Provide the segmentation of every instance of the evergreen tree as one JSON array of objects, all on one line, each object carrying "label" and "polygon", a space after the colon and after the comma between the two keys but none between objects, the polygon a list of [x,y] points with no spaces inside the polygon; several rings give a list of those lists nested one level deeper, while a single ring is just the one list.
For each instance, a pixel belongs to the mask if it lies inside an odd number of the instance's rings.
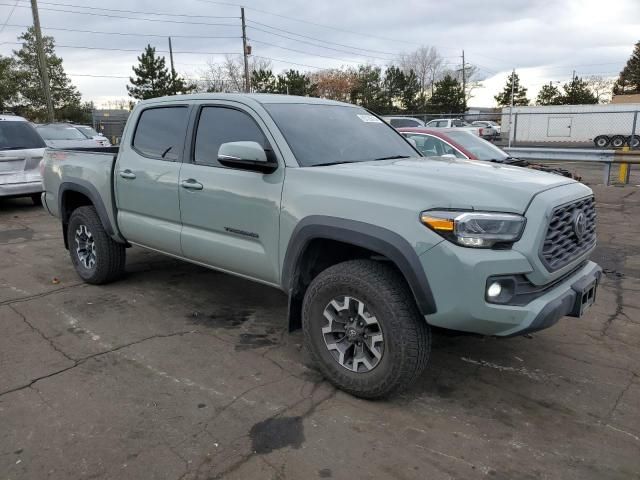
[{"label": "evergreen tree", "polygon": [[139,66],[132,66],[132,69],[135,74],[135,78],[131,77],[129,80],[132,85],[127,85],[127,90],[130,96],[136,99],[141,100],[170,95],[173,91],[172,86],[171,77],[166,66],[164,57],[157,57],[155,48],[148,44],[144,52],[138,58]]},{"label": "evergreen tree", "polygon": [[358,69],[357,78],[355,85],[351,92],[351,102],[376,112],[381,112],[384,108],[384,98],[382,85],[381,70],[379,67],[375,67],[368,65],[360,65]]},{"label": "evergreen tree", "polygon": [[277,80],[277,88],[279,93],[291,95],[312,96],[314,92],[314,89],[310,79],[308,76],[296,70],[290,69],[282,75],[278,75]]},{"label": "evergreen tree", "polygon": [[459,81],[447,73],[443,79],[435,83],[435,87],[434,92],[429,101],[434,111],[445,113],[459,113],[464,112],[465,104],[465,96],[462,87]]},{"label": "evergreen tree", "polygon": [[14,60],[9,57],[0,56],[0,113],[14,105],[17,101],[19,96],[17,78],[16,79],[17,74]]},{"label": "evergreen tree", "polygon": [[512,87],[513,85],[513,105],[518,106],[524,106],[529,105],[529,101],[527,97],[527,89],[523,86],[520,85],[519,76],[514,71],[509,76],[502,92],[495,96],[494,98],[498,106],[506,107],[511,105]]},{"label": "evergreen tree", "polygon": [[636,94],[640,93],[640,40],[635,45],[634,50],[626,65],[620,74],[613,88],[613,93],[617,95],[632,94]]},{"label": "evergreen tree", "polygon": [[549,85],[545,84],[540,90],[536,99],[536,105],[558,105],[562,104],[562,97],[560,92],[557,87],[550,83]]},{"label": "evergreen tree", "polygon": [[[18,38],[23,42],[21,49],[13,52],[15,57],[15,80],[18,86],[20,106],[23,114],[27,115],[34,120],[46,120],[46,102],[40,74],[40,66],[36,48],[35,30],[31,27]],[[43,47],[46,59],[52,100],[54,111],[58,112],[63,109],[73,109],[80,108],[81,95],[66,74],[63,67],[62,59],[55,54],[55,43],[53,37],[43,36]]]},{"label": "evergreen tree", "polygon": [[589,88],[587,82],[576,75],[571,82],[563,85],[564,92],[561,97],[561,103],[567,105],[596,104],[598,103],[598,99]]},{"label": "evergreen tree", "polygon": [[405,85],[401,97],[402,108],[406,111],[414,113],[424,108],[425,99],[421,92],[421,88],[414,70],[411,70],[405,74]]},{"label": "evergreen tree", "polygon": [[278,91],[277,79],[276,78],[271,70],[254,70],[252,73],[251,80],[252,90],[259,93],[277,93]]},{"label": "evergreen tree", "polygon": [[384,75],[383,88],[383,95],[384,111],[378,113],[391,113],[396,111],[399,109],[401,100],[406,86],[406,79],[404,74],[398,67],[392,66],[387,68]]}]

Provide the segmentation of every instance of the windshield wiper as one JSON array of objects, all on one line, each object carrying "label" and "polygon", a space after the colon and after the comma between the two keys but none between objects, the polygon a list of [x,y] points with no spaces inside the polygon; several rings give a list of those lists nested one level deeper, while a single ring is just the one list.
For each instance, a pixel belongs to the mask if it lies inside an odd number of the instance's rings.
[{"label": "windshield wiper", "polygon": [[338,161],[332,162],[320,163],[312,165],[313,167],[324,166],[328,166],[342,164],[354,163],[358,163],[361,161],[352,161],[354,160],[349,161],[345,160],[346,161]]},{"label": "windshield wiper", "polygon": [[390,156],[377,158],[374,160],[387,160],[400,159],[411,158],[410,156],[406,155],[392,155],[394,156]]},{"label": "windshield wiper", "polygon": [[24,149],[28,149],[31,147],[17,145],[19,146],[12,146],[4,147],[0,147],[0,150],[13,150]]}]

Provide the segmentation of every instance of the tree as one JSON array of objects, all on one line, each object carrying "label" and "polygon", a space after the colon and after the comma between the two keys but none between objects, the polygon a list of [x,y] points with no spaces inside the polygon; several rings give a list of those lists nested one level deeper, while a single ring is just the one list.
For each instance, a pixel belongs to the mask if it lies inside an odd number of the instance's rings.
[{"label": "tree", "polygon": [[356,85],[351,92],[351,102],[376,112],[381,112],[384,108],[384,102],[381,69],[370,65],[360,65],[358,69]]},{"label": "tree", "polygon": [[404,110],[408,112],[414,113],[424,108],[425,98],[421,91],[417,78],[414,71],[410,70],[408,74],[405,74],[405,82],[404,89],[401,96],[401,103]]},{"label": "tree", "polygon": [[251,85],[252,91],[259,93],[277,93],[278,91],[277,79],[271,70],[253,70],[251,80]]},{"label": "tree", "polygon": [[315,86],[315,92],[319,97],[324,98],[347,102],[350,100],[351,92],[354,89],[357,82],[357,72],[351,67],[346,69],[333,69],[323,70],[310,74],[311,81]]},{"label": "tree", "polygon": [[562,104],[572,105],[589,104],[594,104],[598,103],[598,99],[590,90],[586,81],[577,76],[574,76],[571,82],[564,84],[563,87],[564,92],[561,97],[562,100]]},{"label": "tree", "polygon": [[169,72],[164,56],[156,56],[156,48],[148,44],[141,56],[138,57],[139,66],[131,66],[136,76],[136,78],[130,77],[130,81],[131,85],[127,85],[127,91],[131,97],[141,100],[168,95],[184,94],[195,90],[196,86],[182,78],[174,71]]},{"label": "tree", "polygon": [[589,89],[595,96],[598,103],[608,103],[611,98],[615,80],[598,75],[592,75],[584,79]]},{"label": "tree", "polygon": [[0,113],[5,110],[16,104],[19,97],[18,85],[16,77],[17,75],[15,61],[9,57],[0,56]]},{"label": "tree", "polygon": [[277,80],[278,92],[283,94],[305,96],[312,96],[314,92],[314,88],[309,77],[303,73],[301,73],[297,70],[290,69],[283,74],[277,76]]},{"label": "tree", "polygon": [[131,66],[136,78],[130,77],[131,86],[127,84],[127,91],[131,97],[141,100],[164,96],[170,94],[171,82],[169,73],[167,69],[164,57],[157,57],[155,48],[148,44],[144,52],[138,58],[139,66]]},{"label": "tree", "polygon": [[512,87],[513,89],[513,105],[520,106],[524,106],[529,105],[529,101],[527,97],[527,89],[523,86],[520,85],[519,76],[513,71],[509,76],[502,92],[493,97],[498,105],[503,107],[511,105],[512,97]]},{"label": "tree", "polygon": [[614,85],[613,89],[613,93],[617,95],[632,94],[636,94],[640,93],[640,40],[635,45],[631,56],[624,67]]},{"label": "tree", "polygon": [[[15,58],[15,81],[18,86],[19,96],[17,101],[20,105],[23,114],[28,116],[35,121],[46,120],[46,102],[42,86],[39,61],[36,48],[35,30],[31,27],[18,38],[22,41],[22,47],[17,51],[13,51]],[[52,101],[56,114],[62,110],[80,108],[81,95],[64,71],[63,60],[55,54],[55,42],[52,36],[43,36],[43,48],[46,58]]]},{"label": "tree", "polygon": [[435,83],[434,92],[429,101],[435,111],[445,113],[455,113],[464,112],[465,106],[465,100],[462,86],[459,81],[448,74],[443,77],[443,79]]},{"label": "tree", "polygon": [[429,96],[433,94],[436,80],[441,76],[443,60],[436,48],[423,46],[414,51],[406,54],[401,54],[398,60],[398,64],[401,70],[407,75],[412,70],[416,76],[420,91],[425,96]]},{"label": "tree", "polygon": [[[208,62],[208,67],[200,74],[202,78],[197,87],[199,91],[216,92],[244,92],[245,88],[244,69],[244,61],[242,55],[227,55],[222,63]],[[249,59],[249,66],[250,78],[253,78],[253,72],[272,70],[271,61],[257,57],[251,56]]]},{"label": "tree", "polygon": [[406,79],[404,73],[398,67],[390,66],[385,71],[383,83],[383,94],[384,112],[379,113],[391,113],[400,110],[402,95],[406,87]]},{"label": "tree", "polygon": [[558,88],[551,83],[546,84],[541,88],[536,99],[536,105],[558,105],[562,104],[562,96]]}]

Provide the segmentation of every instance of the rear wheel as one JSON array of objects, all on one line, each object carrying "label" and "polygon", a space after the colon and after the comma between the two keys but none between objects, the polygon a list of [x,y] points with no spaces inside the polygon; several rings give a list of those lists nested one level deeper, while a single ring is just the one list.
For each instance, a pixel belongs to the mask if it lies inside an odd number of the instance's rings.
[{"label": "rear wheel", "polygon": [[107,234],[94,207],[85,205],[74,210],[70,218],[67,233],[67,237],[69,241],[69,250],[72,262],[79,276],[86,282],[92,284],[103,284],[117,279],[124,271],[126,252],[124,245],[116,242]]},{"label": "rear wheel", "polygon": [[639,147],[640,145],[640,136],[636,135],[627,137],[626,143],[630,148],[634,149]]},{"label": "rear wheel", "polygon": [[626,139],[624,136],[620,135],[616,135],[611,138],[611,146],[615,148],[620,148],[624,146],[625,144]]},{"label": "rear wheel", "polygon": [[367,398],[380,398],[406,388],[422,373],[428,362],[431,340],[429,327],[418,311],[413,298],[403,278],[391,265],[367,260],[353,260],[334,265],[321,273],[314,279],[305,294],[303,306],[303,324],[305,344],[322,373],[334,385],[356,396]]},{"label": "rear wheel", "polygon": [[599,148],[603,148],[609,145],[610,139],[608,136],[604,135],[600,135],[600,136],[595,137],[594,142],[595,146]]}]

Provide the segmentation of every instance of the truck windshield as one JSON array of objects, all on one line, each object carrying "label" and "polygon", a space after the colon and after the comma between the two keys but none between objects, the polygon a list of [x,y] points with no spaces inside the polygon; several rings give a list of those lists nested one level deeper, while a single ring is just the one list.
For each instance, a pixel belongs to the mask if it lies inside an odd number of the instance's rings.
[{"label": "truck windshield", "polygon": [[350,163],[395,158],[405,158],[419,155],[391,126],[359,107],[321,104],[265,104],[264,106],[281,131],[301,166],[317,166],[340,163]]},{"label": "truck windshield", "polygon": [[503,151],[489,142],[480,138],[472,133],[464,131],[456,131],[452,130],[447,132],[447,136],[474,155],[479,160],[491,161],[492,160],[502,161],[508,158],[508,155]]},{"label": "truck windshield", "polygon": [[12,150],[21,149],[42,148],[47,147],[32,125],[25,121],[0,121],[0,150]]},{"label": "truck windshield", "polygon": [[46,140],[84,140],[88,138],[75,128],[71,126],[67,127],[42,126],[37,128],[38,131],[42,137]]},{"label": "truck windshield", "polygon": [[91,127],[87,126],[77,126],[75,127],[88,138],[92,138],[99,135],[98,132]]}]

